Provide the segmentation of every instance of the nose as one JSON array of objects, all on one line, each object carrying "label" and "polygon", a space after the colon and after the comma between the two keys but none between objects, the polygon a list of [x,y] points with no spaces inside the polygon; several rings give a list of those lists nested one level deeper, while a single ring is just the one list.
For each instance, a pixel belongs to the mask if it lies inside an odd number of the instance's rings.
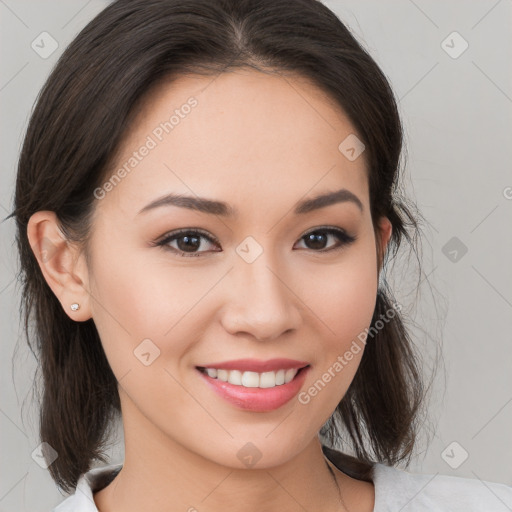
[{"label": "nose", "polygon": [[221,321],[226,331],[233,335],[248,334],[261,341],[275,339],[298,328],[301,321],[300,311],[302,302],[293,289],[293,280],[288,272],[277,269],[275,263],[267,257],[265,250],[254,262],[248,263],[242,259],[236,261],[235,266],[229,274],[227,287],[229,294],[223,309]]}]

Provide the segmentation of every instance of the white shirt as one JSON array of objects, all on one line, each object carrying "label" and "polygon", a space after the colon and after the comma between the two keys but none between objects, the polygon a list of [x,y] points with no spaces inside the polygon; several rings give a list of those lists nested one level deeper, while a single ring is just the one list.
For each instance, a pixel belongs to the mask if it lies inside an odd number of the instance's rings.
[{"label": "white shirt", "polygon": [[[372,480],[375,488],[375,499],[374,512],[512,512],[512,487],[501,483],[495,483],[469,478],[436,474],[427,474],[413,473],[378,463],[373,466]],[[108,485],[116,472],[122,468],[122,464],[115,464],[92,469],[79,477],[75,491],[51,512],[98,512],[93,499],[93,493]]]}]

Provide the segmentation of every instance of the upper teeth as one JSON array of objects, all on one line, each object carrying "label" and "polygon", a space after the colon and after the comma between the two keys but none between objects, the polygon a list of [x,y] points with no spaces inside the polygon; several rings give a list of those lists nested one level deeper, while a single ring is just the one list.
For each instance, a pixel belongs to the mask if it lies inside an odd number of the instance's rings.
[{"label": "upper teeth", "polygon": [[299,370],[297,369],[281,369],[276,372],[272,371],[260,373],[249,371],[242,372],[238,370],[229,370],[209,368],[205,368],[206,373],[211,377],[235,385],[250,387],[269,388],[288,383],[295,377]]}]

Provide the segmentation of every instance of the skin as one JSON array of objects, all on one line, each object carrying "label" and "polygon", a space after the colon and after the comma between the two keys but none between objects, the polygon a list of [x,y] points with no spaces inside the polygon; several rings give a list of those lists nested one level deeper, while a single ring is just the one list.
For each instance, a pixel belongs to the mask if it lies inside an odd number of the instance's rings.
[{"label": "skin", "polygon": [[[199,104],[124,178],[96,204],[90,248],[91,263],[88,267],[83,253],[64,239],[54,213],[42,210],[31,217],[27,233],[36,255],[45,237],[56,247],[48,261],[39,260],[44,277],[69,316],[78,322],[93,318],[110,364],[119,384],[125,442],[124,469],[110,485],[93,496],[100,512],[144,511],[192,510],[209,511],[234,510],[242,501],[245,512],[294,510],[321,511],[373,511],[374,485],[354,479],[332,466],[346,507],[340,506],[338,492],[322,455],[318,432],[346,392],[360,363],[363,349],[306,405],[294,399],[275,411],[249,412],[229,404],[207,387],[194,367],[223,359],[286,357],[310,362],[311,370],[302,389],[307,391],[370,324],[376,301],[379,265],[377,247],[385,251],[392,229],[387,217],[372,225],[365,154],[350,162],[337,148],[350,133],[357,133],[341,109],[314,85],[299,77],[271,75],[249,70],[239,70],[214,77],[186,76],[162,85],[145,101],[117,157],[117,170],[171,112],[194,96]],[[240,211],[240,217],[231,219],[173,206],[163,207],[138,215],[140,208],[169,191],[228,202]],[[200,257],[182,256],[150,243],[179,228],[199,228],[219,239],[219,245],[201,237]],[[338,203],[298,217],[292,210],[297,201],[342,188],[352,191],[364,205],[363,213],[351,202]],[[338,227],[357,237],[355,242],[325,253],[303,237],[321,226]],[[253,236],[264,252],[249,264],[234,251],[247,236]],[[143,339],[150,338],[161,354],[147,367],[132,353]],[[239,460],[236,453],[249,441],[261,452],[261,459],[250,469]],[[328,234],[323,247],[335,247],[340,241]],[[69,308],[74,301],[82,305],[76,313]],[[168,244],[178,252],[180,239]]]}]

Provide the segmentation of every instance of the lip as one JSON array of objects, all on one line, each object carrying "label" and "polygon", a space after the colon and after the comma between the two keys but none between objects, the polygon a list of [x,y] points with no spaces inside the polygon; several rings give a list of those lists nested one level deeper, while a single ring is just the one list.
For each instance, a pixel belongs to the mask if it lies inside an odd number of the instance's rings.
[{"label": "lip", "polygon": [[242,359],[220,362],[209,363],[209,364],[198,366],[201,368],[209,368],[230,370],[251,371],[261,373],[271,371],[277,371],[281,369],[299,369],[309,365],[308,361],[300,361],[283,358],[277,358],[264,361],[255,359]]},{"label": "lip", "polygon": [[[240,409],[255,412],[267,412],[275,410],[281,407],[291,400],[300,390],[311,367],[302,367],[293,380],[286,384],[279,385],[272,388],[248,388],[241,386],[231,384],[209,376],[196,368],[197,372],[208,386],[221,397],[229,403]],[[219,369],[240,369],[240,367],[234,368],[228,368],[222,367]],[[284,369],[281,365],[279,368]],[[207,366],[211,368],[215,366]]]}]

